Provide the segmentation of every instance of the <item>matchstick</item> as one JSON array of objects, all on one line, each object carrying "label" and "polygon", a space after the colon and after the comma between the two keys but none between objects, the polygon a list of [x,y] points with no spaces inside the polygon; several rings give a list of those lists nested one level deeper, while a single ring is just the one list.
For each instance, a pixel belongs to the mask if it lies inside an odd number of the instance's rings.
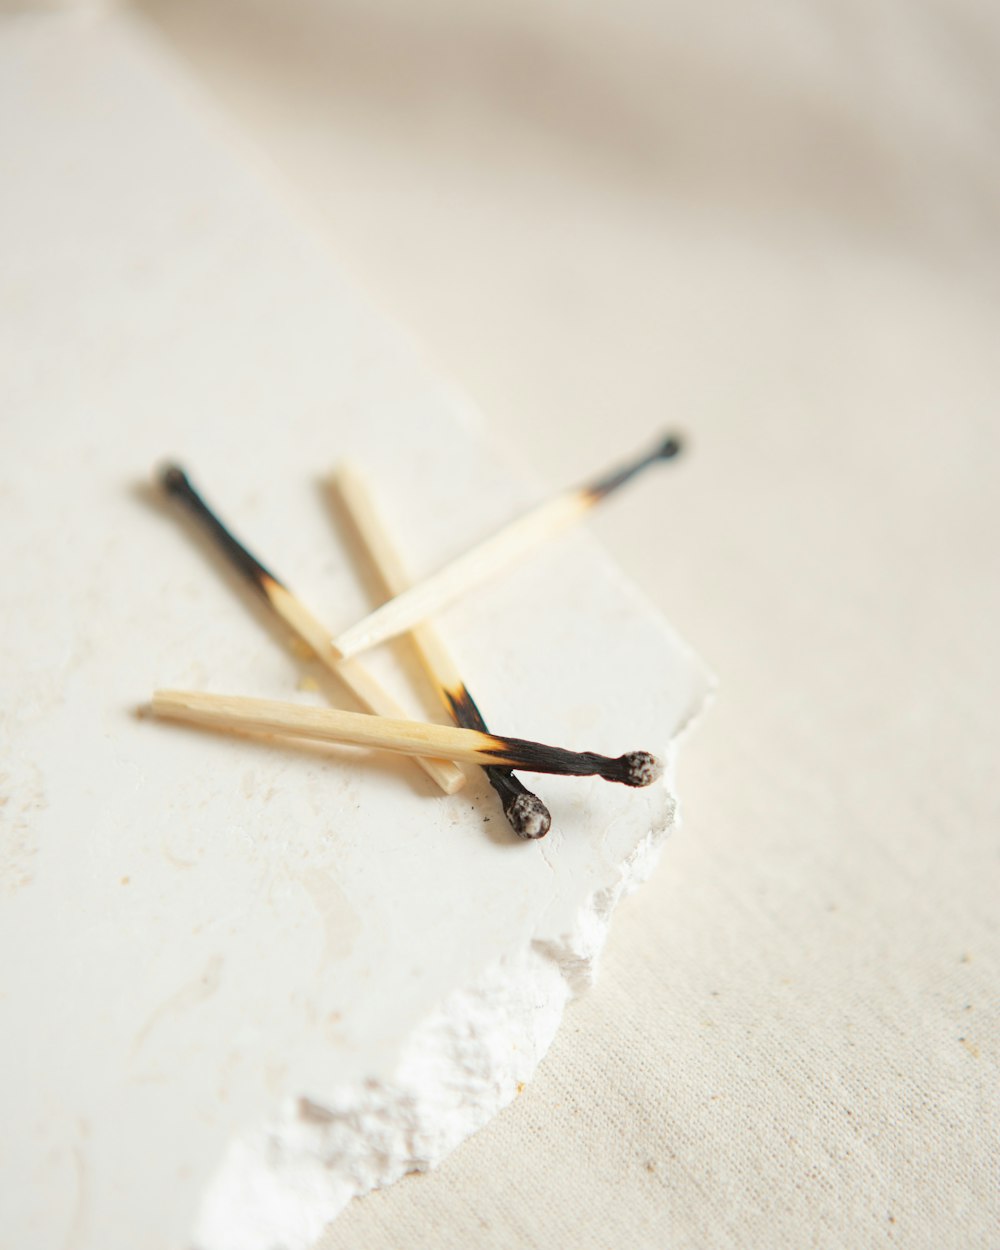
[{"label": "matchstick", "polygon": [[[402,559],[377,511],[371,492],[359,471],[353,465],[345,464],[338,468],[334,480],[341,499],[360,538],[369,559],[389,595],[398,595],[410,585]],[[456,725],[488,733],[488,727],[466,686],[450,653],[437,630],[427,621],[414,625],[409,634],[422,664]],[[535,839],[545,836],[551,827],[551,815],[542,801],[522,784],[510,769],[488,764],[484,772],[500,800],[505,816],[517,836],[523,839]]]},{"label": "matchstick", "polygon": [[519,518],[416,584],[399,594],[331,641],[335,651],[345,657],[350,657],[411,629],[416,624],[434,615],[463,594],[519,559],[542,542],[555,536],[585,515],[593,506],[624,485],[649,465],[675,458],[682,448],[678,437],[670,436],[662,440],[651,450],[577,488],[562,492]]},{"label": "matchstick", "polygon": [[595,776],[632,787],[648,786],[662,775],[662,764],[647,751],[634,751],[615,758],[591,752],[577,752],[526,740],[457,727],[258,699],[187,692],[161,690],[154,693],[151,705],[153,713],[162,717],[230,731],[270,734],[377,748],[410,755],[424,755],[484,766],[492,763],[521,770],[567,776]]},{"label": "matchstick", "polygon": [[[340,658],[330,646],[329,632],[287,586],[264,567],[232,533],[198,493],[183,470],[175,465],[168,465],[161,470],[160,479],[165,491],[180,503],[210,537],[232,565],[301,641],[315,653],[316,658],[346,685],[362,705],[377,715],[397,719],[405,718],[405,712],[360,662]],[[458,767],[444,759],[419,757],[416,761],[428,776],[447,794],[455,793],[465,784],[466,776]]]}]

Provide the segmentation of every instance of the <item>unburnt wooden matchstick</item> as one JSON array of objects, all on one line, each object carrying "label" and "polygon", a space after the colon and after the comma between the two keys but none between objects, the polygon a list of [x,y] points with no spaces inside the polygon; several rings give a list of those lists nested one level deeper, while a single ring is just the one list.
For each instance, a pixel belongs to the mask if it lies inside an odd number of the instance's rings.
[{"label": "unburnt wooden matchstick", "polygon": [[333,647],[341,656],[350,657],[411,629],[415,624],[432,616],[466,592],[580,519],[596,504],[621,487],[649,465],[675,458],[682,448],[679,438],[670,436],[663,439],[651,450],[577,488],[562,492],[524,515],[426,578],[396,596],[332,640]]},{"label": "unburnt wooden matchstick", "polygon": [[[211,538],[217,547],[278,616],[353,693],[361,704],[377,715],[405,719],[405,712],[359,661],[341,659],[331,648],[328,631],[290,590],[270,572],[240,543],[198,493],[183,470],[178,465],[167,465],[161,470],[160,480],[167,493],[179,502]],[[446,793],[454,793],[465,784],[465,774],[445,758],[440,759],[419,757],[416,761],[428,776]]]},{"label": "unburnt wooden matchstick", "polygon": [[[377,511],[372,495],[362,475],[352,464],[342,464],[333,476],[336,488],[370,560],[388,594],[400,594],[410,583],[402,559]],[[488,727],[462,678],[449,650],[433,625],[426,621],[414,626],[409,634],[424,668],[456,725],[488,733]],[[551,828],[551,816],[545,804],[520,781],[509,768],[487,764],[485,773],[500,800],[505,815],[517,837],[532,839],[543,837]]]},{"label": "unburnt wooden matchstick", "polygon": [[662,775],[662,764],[647,751],[634,751],[615,758],[591,752],[576,752],[531,741],[456,727],[259,699],[177,691],[161,690],[154,693],[150,708],[157,716],[232,731],[287,736],[382,749],[405,754],[430,756],[481,765],[496,764],[521,770],[567,776],[595,776],[632,787],[648,786]]}]

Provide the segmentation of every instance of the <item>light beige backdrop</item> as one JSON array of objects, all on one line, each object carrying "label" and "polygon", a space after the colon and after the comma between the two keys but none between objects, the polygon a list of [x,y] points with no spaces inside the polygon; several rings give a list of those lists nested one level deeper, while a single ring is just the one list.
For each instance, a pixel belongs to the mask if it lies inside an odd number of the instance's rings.
[{"label": "light beige backdrop", "polygon": [[720,696],[680,761],[687,820],[652,882],[618,914],[598,987],[574,1008],[538,1077],[513,1106],[435,1172],[353,1203],[316,1250],[388,1247],[994,1247],[1000,1245],[998,1051],[1000,808],[997,785],[1000,294],[1000,15],[979,0],[777,0],[754,6],[530,3],[145,0],[144,9],[326,230],[340,262],[403,322],[554,485],[572,481],[667,423],[691,433],[690,460],[604,510],[593,525],[624,566],[719,672]]}]

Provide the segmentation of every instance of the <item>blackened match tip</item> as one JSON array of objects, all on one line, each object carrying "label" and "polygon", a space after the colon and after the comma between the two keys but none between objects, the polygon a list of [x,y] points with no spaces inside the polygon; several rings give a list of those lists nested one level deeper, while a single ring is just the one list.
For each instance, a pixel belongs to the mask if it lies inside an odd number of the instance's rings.
[{"label": "blackened match tip", "polygon": [[513,830],[520,839],[531,840],[538,839],[545,836],[551,828],[551,816],[547,808],[535,794],[525,793],[517,796],[505,809],[505,814]]},{"label": "blackened match tip", "polygon": [[633,458],[623,466],[593,480],[582,488],[587,496],[589,504],[595,504],[630,481],[652,465],[677,457],[684,448],[684,441],[677,433],[661,436],[659,442],[652,448]]},{"label": "blackened match tip", "polygon": [[168,462],[161,467],[158,473],[159,480],[164,489],[171,494],[176,494],[190,489],[190,482],[184,470],[177,463]]},{"label": "blackened match tip", "polygon": [[635,751],[622,756],[619,761],[623,767],[623,775],[621,779],[624,784],[634,787],[644,787],[650,785],[661,777],[663,773],[663,766],[660,760],[650,753],[643,751]]},{"label": "blackened match tip", "polygon": [[672,434],[667,436],[660,445],[657,458],[662,459],[670,459],[680,454],[683,449],[683,441],[677,434]]}]

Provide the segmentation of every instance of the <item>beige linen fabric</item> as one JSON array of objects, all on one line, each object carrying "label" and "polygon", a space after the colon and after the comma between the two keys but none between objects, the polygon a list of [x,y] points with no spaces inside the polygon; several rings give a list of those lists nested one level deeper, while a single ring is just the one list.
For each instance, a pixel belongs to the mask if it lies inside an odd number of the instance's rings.
[{"label": "beige linen fabric", "polygon": [[690,460],[606,507],[593,525],[622,563],[720,674],[720,695],[680,760],[686,822],[653,879],[617,916],[598,986],[574,1007],[533,1085],[438,1170],[353,1203],[316,1250],[392,1247],[987,1247],[1000,1245],[998,1051],[1000,803],[998,799],[1000,354],[998,333],[1000,18],[990,3],[832,0],[747,6],[616,6],[296,3],[278,6],[149,0],[145,9],[310,204],[346,267],[416,332],[548,483],[570,482],[665,424],[681,423],[693,436]]}]

